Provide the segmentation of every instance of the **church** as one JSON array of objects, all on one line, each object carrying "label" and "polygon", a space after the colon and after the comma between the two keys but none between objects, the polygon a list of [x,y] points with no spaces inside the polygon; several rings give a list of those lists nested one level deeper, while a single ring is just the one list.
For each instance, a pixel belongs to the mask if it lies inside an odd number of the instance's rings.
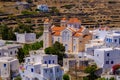
[{"label": "church", "polygon": [[65,52],[67,53],[76,54],[80,52],[83,52],[85,48],[85,44],[89,42],[88,41],[91,39],[91,35],[88,29],[81,25],[81,21],[77,18],[70,18],[68,21],[66,18],[62,18],[60,22],[60,26],[51,25],[51,21],[49,19],[45,19],[44,24],[44,34],[43,32],[44,39],[43,37],[44,45],[44,49],[51,46],[57,41],[63,44],[64,47],[65,45]]}]

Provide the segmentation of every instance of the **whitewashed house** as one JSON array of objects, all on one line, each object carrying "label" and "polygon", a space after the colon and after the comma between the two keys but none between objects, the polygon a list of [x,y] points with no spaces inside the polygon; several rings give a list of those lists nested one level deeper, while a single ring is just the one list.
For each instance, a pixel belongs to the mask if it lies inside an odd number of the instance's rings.
[{"label": "whitewashed house", "polygon": [[64,72],[67,72],[71,70],[72,68],[72,70],[76,68],[75,67],[79,68],[79,70],[83,70],[84,69],[88,66],[91,61],[92,63],[92,60],[87,58],[64,58],[63,60],[63,64]]},{"label": "whitewashed house", "polygon": [[40,80],[62,80],[63,71],[59,65],[57,63],[57,56],[55,55],[47,55],[43,53],[37,53],[35,50],[35,52],[33,51],[34,54],[31,54],[30,57],[25,58],[25,62],[24,64],[20,66],[20,74],[22,78],[22,80],[37,80],[35,79]]},{"label": "whitewashed house", "polygon": [[10,57],[1,57],[0,60],[0,76],[2,79],[3,80],[12,80],[10,79],[16,77],[19,73],[19,61],[17,59]]},{"label": "whitewashed house", "polygon": [[16,39],[18,43],[24,43],[35,42],[36,38],[36,34],[34,33],[15,33],[16,35]]},{"label": "whitewashed house", "polygon": [[89,43],[85,45],[85,49],[86,55],[87,57],[93,59],[97,65],[98,67],[103,69],[103,73],[108,72],[109,72],[113,65],[118,64],[120,64],[120,47],[119,49],[120,45],[120,30],[111,30],[111,31],[106,28],[103,28],[99,29],[95,30],[97,31],[92,31],[94,32],[93,35],[93,39],[89,41]]},{"label": "whitewashed house", "polygon": [[92,34],[92,39],[99,39],[104,40],[106,35],[109,31],[109,28],[107,27],[103,27],[105,28],[99,27],[101,28],[96,29],[91,32]]},{"label": "whitewashed house", "polygon": [[0,46],[0,57],[6,56],[11,57],[15,57],[17,55],[18,49],[22,47],[20,44],[5,44],[2,46]]},{"label": "whitewashed house", "polygon": [[48,6],[44,4],[40,4],[42,5],[37,5],[37,9],[39,9],[39,10],[44,12],[48,12],[49,10]]},{"label": "whitewashed house", "polygon": [[111,69],[113,65],[118,64],[120,64],[120,48],[101,48],[99,49],[95,49],[94,52],[94,60],[96,63],[98,67],[103,69],[103,72],[111,71],[109,70]]},{"label": "whitewashed house", "polygon": [[85,48],[86,56],[90,57],[89,58],[94,56],[94,50],[100,48],[104,45],[104,41],[100,39],[92,39],[94,40],[90,40],[88,44],[85,44]]},{"label": "whitewashed house", "polygon": [[106,46],[111,47],[120,47],[120,31],[113,31],[109,33],[106,35],[105,41],[106,45]]}]

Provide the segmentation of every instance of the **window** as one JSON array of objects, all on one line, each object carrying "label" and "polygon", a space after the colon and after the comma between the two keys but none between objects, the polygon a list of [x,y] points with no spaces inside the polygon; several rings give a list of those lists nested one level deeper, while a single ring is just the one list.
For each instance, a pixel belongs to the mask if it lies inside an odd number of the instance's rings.
[{"label": "window", "polygon": [[120,43],[120,37],[119,39],[119,45]]},{"label": "window", "polygon": [[68,46],[69,45],[65,44],[65,50],[68,51]]},{"label": "window", "polygon": [[57,67],[57,72],[59,72],[59,69]]},{"label": "window", "polygon": [[16,49],[15,52],[16,53],[17,53]]},{"label": "window", "polygon": [[54,38],[52,38],[52,43],[54,43]]},{"label": "window", "polygon": [[54,61],[53,59],[53,63],[54,65]]},{"label": "window", "polygon": [[47,73],[47,69],[44,69],[45,73]]},{"label": "window", "polygon": [[114,64],[114,61],[111,61],[111,64]]},{"label": "window", "polygon": [[106,64],[109,64],[109,61],[106,61]]},{"label": "window", "polygon": [[43,62],[46,64],[47,64],[47,61]]},{"label": "window", "polygon": [[51,68],[50,71],[51,74],[53,72]]},{"label": "window", "polygon": [[107,54],[108,58],[110,56],[108,52]]},{"label": "window", "polygon": [[98,39],[98,36],[96,36],[96,39]]},{"label": "window", "polygon": [[99,54],[96,55],[99,56]]},{"label": "window", "polygon": [[62,34],[62,41],[69,41],[70,35],[68,31],[64,31]]},{"label": "window", "polygon": [[114,39],[115,44],[117,41],[117,39]]},{"label": "window", "polygon": [[76,44],[76,40],[74,39],[73,38],[73,43]]},{"label": "window", "polygon": [[30,62],[30,59],[28,59],[28,62]]},{"label": "window", "polygon": [[4,64],[4,67],[6,67],[6,64]]},{"label": "window", "polygon": [[31,72],[33,72],[33,68],[31,68]]},{"label": "window", "polygon": [[49,60],[49,64],[51,64],[51,60]]},{"label": "window", "polygon": [[10,53],[12,56],[12,51]]},{"label": "window", "polygon": [[74,45],[73,49],[75,52],[76,49]]},{"label": "window", "polygon": [[67,65],[67,62],[65,62],[65,65]]}]

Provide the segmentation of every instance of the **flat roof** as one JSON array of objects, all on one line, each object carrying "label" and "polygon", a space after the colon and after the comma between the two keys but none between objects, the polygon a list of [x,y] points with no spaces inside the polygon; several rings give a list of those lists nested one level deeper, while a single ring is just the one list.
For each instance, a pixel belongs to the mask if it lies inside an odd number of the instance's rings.
[{"label": "flat roof", "polygon": [[92,60],[88,58],[64,58],[64,60],[79,60],[83,61],[83,60],[87,61],[88,60]]},{"label": "flat roof", "polygon": [[12,57],[0,57],[0,60],[1,62],[5,61],[9,61],[18,60]]},{"label": "flat roof", "polygon": [[113,50],[117,49],[115,50],[120,50],[120,48],[114,48],[110,47],[112,48],[105,48],[95,49],[98,50],[102,50],[107,51]]},{"label": "flat roof", "polygon": [[23,45],[19,44],[8,44],[1,46],[0,49],[7,49],[12,48],[21,47]]},{"label": "flat roof", "polygon": [[30,53],[30,56],[56,56],[58,55],[46,54],[45,53],[43,50],[35,50],[33,51],[28,52]]},{"label": "flat roof", "polygon": [[56,66],[60,66],[57,64],[41,64],[42,67],[47,68],[51,68]]}]

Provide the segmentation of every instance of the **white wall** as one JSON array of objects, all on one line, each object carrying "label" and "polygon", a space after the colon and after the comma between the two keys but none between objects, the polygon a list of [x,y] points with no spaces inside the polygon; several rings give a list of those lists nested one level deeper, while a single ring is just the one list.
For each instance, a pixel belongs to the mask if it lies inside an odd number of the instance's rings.
[{"label": "white wall", "polygon": [[19,33],[16,34],[17,42],[21,43],[32,42],[34,42],[36,39],[36,34],[34,33],[28,33],[18,34]]}]

